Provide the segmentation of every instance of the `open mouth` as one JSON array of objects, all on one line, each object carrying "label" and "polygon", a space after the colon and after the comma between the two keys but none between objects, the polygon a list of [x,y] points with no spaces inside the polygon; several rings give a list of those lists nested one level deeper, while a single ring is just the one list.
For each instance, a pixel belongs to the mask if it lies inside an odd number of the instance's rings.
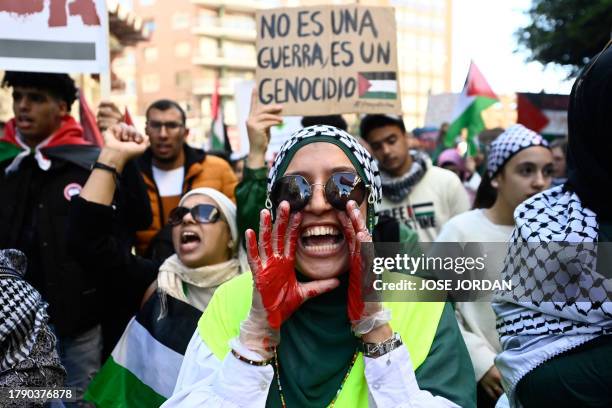
[{"label": "open mouth", "polygon": [[185,231],[181,233],[180,238],[181,249],[184,251],[189,251],[194,249],[201,243],[201,239],[198,234],[190,231]]},{"label": "open mouth", "polygon": [[327,253],[336,251],[344,244],[344,235],[339,229],[333,226],[311,226],[313,227],[308,227],[303,230],[300,237],[300,243],[302,248],[311,253]]},{"label": "open mouth", "polygon": [[17,125],[20,127],[29,127],[32,125],[33,121],[29,117],[23,116],[18,116],[17,119]]}]

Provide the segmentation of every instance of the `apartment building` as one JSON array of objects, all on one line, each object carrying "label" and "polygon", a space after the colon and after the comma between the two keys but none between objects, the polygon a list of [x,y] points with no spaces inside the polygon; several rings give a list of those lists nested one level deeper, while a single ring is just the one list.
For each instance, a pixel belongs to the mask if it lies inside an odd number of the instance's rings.
[{"label": "apartment building", "polygon": [[451,23],[452,19],[451,0],[363,0],[357,1],[323,0],[123,0],[130,3],[134,13],[142,19],[149,33],[149,41],[139,44],[136,49],[138,114],[143,115],[146,108],[153,101],[163,97],[175,99],[186,109],[193,135],[191,143],[200,144],[210,127],[210,100],[215,88],[215,80],[219,78],[226,124],[232,129],[236,123],[233,95],[236,81],[254,78],[256,61],[255,46],[255,11],[263,8],[323,4],[355,4],[393,6],[396,11],[400,87],[405,120],[408,128],[423,125],[429,93],[449,92],[451,77]]}]

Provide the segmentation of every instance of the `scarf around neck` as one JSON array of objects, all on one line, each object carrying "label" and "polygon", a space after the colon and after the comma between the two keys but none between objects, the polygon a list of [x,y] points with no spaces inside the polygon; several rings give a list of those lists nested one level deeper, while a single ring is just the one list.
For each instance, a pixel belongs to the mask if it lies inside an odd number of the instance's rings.
[{"label": "scarf around neck", "polygon": [[[332,291],[310,299],[303,304],[281,327],[281,342],[277,350],[281,384],[287,407],[327,407],[336,394],[348,370],[351,359],[357,347],[358,340],[352,333],[347,311],[348,287],[348,272],[339,276],[340,285]],[[282,407],[277,382],[278,373],[275,367],[275,374],[269,390],[266,407]],[[296,271],[297,279],[303,282],[309,280]]]},{"label": "scarf around neck", "polygon": [[48,305],[42,300],[41,296],[30,284],[23,280],[27,266],[27,260],[25,254],[15,249],[0,250],[0,373],[13,367],[19,363],[29,358],[39,333],[46,325],[48,318],[46,310]]},{"label": "scarf around neck", "polygon": [[72,116],[66,115],[63,118],[59,129],[35,147],[31,148],[25,143],[16,126],[16,122],[14,118],[8,122],[5,130],[5,134],[0,140],[0,162],[12,158],[12,162],[6,167],[5,171],[7,174],[18,170],[20,164],[24,158],[33,153],[34,157],[40,169],[47,172],[51,166],[51,160],[45,156],[43,149],[66,145],[92,145],[83,138],[83,130],[81,126]]},{"label": "scarf around neck", "polygon": [[427,155],[423,152],[412,150],[410,152],[413,162],[409,171],[400,177],[393,177],[384,172],[381,172],[382,185],[383,195],[391,201],[396,203],[404,200],[410,193],[415,185],[420,182],[427,170]]},{"label": "scarf around neck", "polygon": [[597,244],[602,237],[596,213],[583,206],[577,194],[560,186],[534,196],[517,207],[515,211],[516,228],[511,239],[502,274],[503,281],[511,280],[513,290],[495,293],[493,307],[497,316],[496,325],[503,350],[494,361],[502,374],[502,382],[510,401],[514,403],[516,386],[522,377],[542,363],[601,335],[612,334],[612,310],[610,278],[610,271],[601,267],[597,258],[606,256],[605,249],[598,255]]},{"label": "scarf around neck", "polygon": [[164,296],[169,295],[177,299],[196,307],[201,308],[191,302],[184,289],[184,284],[188,284],[201,289],[215,289],[223,283],[240,274],[240,263],[237,259],[233,259],[214,265],[204,266],[197,268],[190,268],[186,266],[181,262],[175,253],[167,259],[160,268],[157,280],[158,287],[162,300],[162,309],[160,315],[160,319],[166,316],[165,300]]}]

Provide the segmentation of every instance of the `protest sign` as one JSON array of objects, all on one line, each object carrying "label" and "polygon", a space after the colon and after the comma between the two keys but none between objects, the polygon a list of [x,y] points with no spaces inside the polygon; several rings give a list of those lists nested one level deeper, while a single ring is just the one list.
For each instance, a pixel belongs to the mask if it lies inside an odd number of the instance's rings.
[{"label": "protest sign", "polygon": [[265,104],[280,103],[284,106],[283,115],[324,115],[342,113],[401,113],[401,104],[397,71],[396,26],[393,8],[346,5],[342,6],[322,6],[302,8],[283,8],[258,11],[256,16],[257,22],[257,59],[256,78],[260,102]]},{"label": "protest sign", "polygon": [[[249,108],[251,104],[251,93],[255,82],[251,80],[236,82],[234,95],[235,100],[237,124],[240,140],[240,145],[239,156],[246,156],[249,152],[249,142],[246,124],[249,114]],[[272,160],[278,152],[283,143],[295,132],[302,128],[301,124],[302,116],[285,116],[282,124],[271,128],[271,136],[265,156],[266,160]]]},{"label": "protest sign", "polygon": [[109,68],[109,52],[107,35],[108,19],[105,0],[0,0],[0,69],[8,70],[71,73],[106,73]]}]

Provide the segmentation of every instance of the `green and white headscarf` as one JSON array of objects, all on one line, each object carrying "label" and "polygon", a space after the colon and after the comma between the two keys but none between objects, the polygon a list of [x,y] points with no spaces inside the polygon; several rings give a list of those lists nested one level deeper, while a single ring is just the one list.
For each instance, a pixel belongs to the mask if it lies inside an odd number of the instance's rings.
[{"label": "green and white headscarf", "polygon": [[[272,205],[269,198],[275,181],[283,175],[296,152],[304,146],[311,143],[322,142],[330,143],[340,147],[350,160],[360,176],[365,180],[368,187],[368,227],[371,231],[375,221],[375,215],[381,203],[382,196],[381,179],[377,164],[367,150],[359,143],[357,139],[348,133],[332,126],[324,125],[314,125],[295,132],[282,146],[269,173],[267,181],[267,194],[266,207],[271,210]],[[316,165],[316,158],[313,158],[313,164]]]}]

